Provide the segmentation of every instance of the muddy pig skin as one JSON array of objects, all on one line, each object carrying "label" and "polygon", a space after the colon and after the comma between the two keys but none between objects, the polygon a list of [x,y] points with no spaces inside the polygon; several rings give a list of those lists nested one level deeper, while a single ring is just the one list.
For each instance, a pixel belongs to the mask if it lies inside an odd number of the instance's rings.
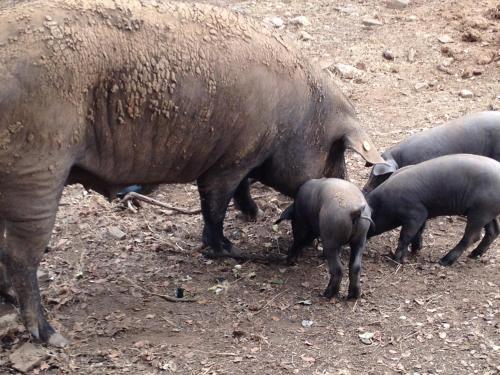
[{"label": "muddy pig skin", "polygon": [[440,264],[447,266],[453,264],[460,255],[472,244],[479,241],[483,227],[486,233],[481,241],[470,254],[471,259],[483,255],[499,234],[499,224],[496,217],[500,214],[500,163],[493,159],[481,156],[468,154],[457,154],[440,157],[398,170],[387,180],[367,195],[367,200],[372,210],[372,218],[374,226],[369,233],[371,237],[401,226],[399,242],[393,258],[399,262],[404,261],[410,244],[414,253],[418,252],[422,245],[422,235],[427,219],[447,215],[458,215],[465,216],[467,220],[464,234],[459,243],[440,260]]},{"label": "muddy pig skin", "polygon": [[465,153],[486,156],[500,161],[500,112],[488,111],[470,114],[447,123],[414,135],[386,151],[382,155],[386,163],[379,163],[374,165],[367,183],[362,191],[368,193],[390,177],[393,172],[402,167],[415,164],[441,156],[452,154]]},{"label": "muddy pig skin", "polygon": [[371,164],[383,161],[365,132],[360,128],[352,105],[334,84],[317,72],[279,36],[253,21],[219,8],[191,3],[112,0],[36,0],[15,5],[0,5],[0,222],[4,236],[0,259],[19,301],[20,311],[27,328],[34,338],[57,346],[67,343],[47,322],[40,301],[36,270],[51,233],[61,193],[65,184],[77,182],[106,194],[134,184],[149,185],[197,182],[204,221],[203,244],[212,249],[214,255],[231,254],[232,245],[223,234],[223,221],[229,201],[236,193],[241,182],[253,178],[292,197],[304,181],[325,175],[342,177],[345,171],[344,152],[347,147],[354,149]]},{"label": "muddy pig skin", "polygon": [[349,244],[351,249],[349,267],[349,285],[348,298],[358,298],[360,294],[360,278],[362,254],[364,250],[367,236],[371,221],[371,214],[370,209],[361,191],[353,184],[345,180],[333,178],[311,179],[300,188],[292,205],[285,209],[277,223],[283,220],[292,220],[293,242],[289,250],[287,260],[289,264],[295,263],[301,253],[303,247],[309,245],[315,238],[320,237],[323,243],[324,253],[328,263],[330,275],[330,281],[324,293],[325,297],[330,298],[338,295],[342,278],[341,250],[343,245]]}]

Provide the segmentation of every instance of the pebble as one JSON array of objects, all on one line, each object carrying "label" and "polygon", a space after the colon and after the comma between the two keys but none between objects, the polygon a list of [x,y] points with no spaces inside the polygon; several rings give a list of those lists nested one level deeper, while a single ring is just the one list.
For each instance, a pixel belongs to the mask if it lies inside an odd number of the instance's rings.
[{"label": "pebble", "polygon": [[442,64],[439,64],[437,67],[438,70],[442,72],[446,73],[450,75],[452,75],[454,74],[452,70],[446,65]]},{"label": "pebble", "polygon": [[389,50],[385,50],[383,53],[383,57],[388,60],[394,60],[394,56],[393,52]]},{"label": "pebble", "polygon": [[279,17],[273,17],[268,21],[272,24],[271,25],[277,28],[280,28],[284,26],[284,21]]},{"label": "pebble", "polygon": [[416,50],[414,48],[410,48],[408,51],[408,53],[407,58],[409,62],[414,62],[415,60]]},{"label": "pebble", "polygon": [[291,24],[299,26],[306,26],[310,25],[310,22],[308,18],[304,16],[299,16],[292,18],[290,21]]},{"label": "pebble", "polygon": [[113,238],[120,240],[124,239],[126,237],[126,233],[125,233],[117,227],[116,226],[112,226],[108,228],[107,233]]},{"label": "pebble", "polygon": [[442,61],[441,65],[445,66],[446,67],[450,66],[455,60],[453,57],[449,57],[451,58],[447,58]]},{"label": "pebble", "polygon": [[439,37],[438,36],[438,41],[444,44],[452,43],[453,41],[453,39],[448,35],[443,35]]},{"label": "pebble", "polygon": [[370,332],[364,332],[358,335],[358,336],[361,342],[366,345],[371,345],[373,342],[374,333]]},{"label": "pebble", "polygon": [[380,26],[384,24],[380,21],[376,19],[372,18],[365,18],[362,20],[362,24],[366,26],[372,27],[373,26]]},{"label": "pebble", "polygon": [[409,4],[409,0],[388,0],[386,3],[386,7],[393,9],[402,9],[406,8]]},{"label": "pebble", "polygon": [[36,367],[41,364],[42,361],[48,357],[48,353],[40,347],[38,347],[30,343],[25,343],[12,353],[9,357],[11,363],[13,368],[21,372],[25,373]]},{"label": "pebble", "polygon": [[414,87],[416,91],[419,91],[423,89],[428,87],[429,86],[427,82],[419,82],[417,83],[416,83]]},{"label": "pebble", "polygon": [[459,92],[459,96],[463,98],[472,98],[474,95],[472,91],[465,89],[464,89]]},{"label": "pebble", "polygon": [[414,22],[418,20],[418,17],[414,15],[410,15],[407,19],[407,21],[412,22]]},{"label": "pebble", "polygon": [[313,39],[312,35],[311,35],[305,31],[301,31],[299,34],[299,39],[304,41],[308,41]]},{"label": "pebble", "polygon": [[347,79],[351,79],[356,78],[362,75],[361,71],[355,67],[347,64],[346,64],[339,63],[334,66],[334,71],[338,74],[343,78]]},{"label": "pebble", "polygon": [[311,320],[302,320],[301,325],[306,328],[308,328],[312,326],[314,322]]}]

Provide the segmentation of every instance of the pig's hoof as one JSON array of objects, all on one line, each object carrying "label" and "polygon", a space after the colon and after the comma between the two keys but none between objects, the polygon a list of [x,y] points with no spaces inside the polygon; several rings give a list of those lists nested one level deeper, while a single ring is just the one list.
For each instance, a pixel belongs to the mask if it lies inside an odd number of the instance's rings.
[{"label": "pig's hoof", "polygon": [[348,292],[347,299],[350,300],[354,300],[359,299],[359,298],[361,294],[360,289],[353,289]]},{"label": "pig's hoof", "polygon": [[439,264],[442,266],[451,266],[455,261],[455,259],[449,258],[446,256],[439,260]]},{"label": "pig's hoof", "polygon": [[328,288],[324,291],[323,296],[329,300],[335,297],[338,297],[338,291],[336,292]]},{"label": "pig's hoof", "polygon": [[405,260],[403,256],[401,255],[403,254],[395,254],[392,256],[392,260],[400,264],[404,264]]},{"label": "pig's hoof", "polygon": [[474,259],[478,259],[482,254],[482,252],[476,252],[475,250],[471,252],[468,256],[470,258]]},{"label": "pig's hoof", "polygon": [[56,332],[55,331],[49,338],[47,342],[50,345],[56,347],[63,348],[68,346],[69,345],[69,341],[66,339],[60,334]]},{"label": "pig's hoof", "polygon": [[293,266],[297,264],[297,262],[298,258],[295,256],[287,256],[286,261],[286,265],[291,266]]},{"label": "pig's hoof", "polygon": [[247,212],[241,212],[241,214],[239,216],[243,221],[248,222],[256,222],[260,221],[264,219],[264,213],[259,207],[256,212],[251,212],[253,213]]},{"label": "pig's hoof", "polygon": [[242,254],[237,247],[234,246],[228,239],[224,238],[223,241],[223,245],[215,248],[210,246],[205,246],[200,250],[205,257],[210,258],[242,258]]},{"label": "pig's hoof", "polygon": [[0,300],[2,300],[6,303],[12,304],[13,305],[17,305],[17,300],[16,295],[13,289],[11,288],[7,289],[9,290],[4,291],[0,291]]}]

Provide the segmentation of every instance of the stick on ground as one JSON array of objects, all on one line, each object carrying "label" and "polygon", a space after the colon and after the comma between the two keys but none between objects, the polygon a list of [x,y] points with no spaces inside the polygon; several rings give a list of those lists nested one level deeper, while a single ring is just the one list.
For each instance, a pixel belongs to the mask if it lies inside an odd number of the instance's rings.
[{"label": "stick on ground", "polygon": [[159,297],[167,301],[172,302],[196,302],[196,299],[182,298],[178,298],[153,292],[150,291],[140,286],[130,279],[126,277],[122,276],[121,279],[127,282],[136,288],[147,294]]}]

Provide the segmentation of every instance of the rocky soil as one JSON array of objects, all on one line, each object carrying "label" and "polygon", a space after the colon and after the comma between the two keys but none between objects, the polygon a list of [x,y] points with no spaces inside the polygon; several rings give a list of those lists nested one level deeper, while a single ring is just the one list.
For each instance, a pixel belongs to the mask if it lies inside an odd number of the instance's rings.
[{"label": "rocky soil", "polygon": [[[98,195],[75,185],[65,190],[50,247],[40,267],[43,300],[51,321],[72,343],[63,351],[32,344],[10,304],[0,304],[0,374],[27,371],[36,374],[297,374],[500,374],[500,263],[499,240],[479,262],[464,256],[450,269],[436,265],[436,261],[459,240],[465,222],[459,218],[440,218],[432,221],[424,235],[424,247],[419,256],[403,266],[391,262],[388,255],[396,246],[397,231],[387,233],[368,242],[362,277],[363,297],[354,303],[343,299],[328,301],[320,296],[328,281],[328,272],[317,248],[310,248],[297,266],[206,259],[198,253],[202,220],[200,214],[186,215],[144,204],[135,212],[117,202],[109,203]],[[381,151],[412,134],[473,111],[500,108],[500,6],[493,0],[448,0],[258,1],[211,0],[205,1],[256,17],[287,34],[317,64],[331,72],[332,77],[356,105],[361,121]],[[225,232],[241,249],[254,254],[277,254],[285,252],[291,241],[290,224],[272,225],[290,200],[257,183],[252,192],[264,213],[264,221],[245,223],[232,208],[228,213]],[[175,206],[194,209],[200,206],[195,185],[170,185],[153,194],[153,198]],[[368,172],[359,158],[349,153],[350,179],[362,187]],[[180,287],[193,303],[174,303],[163,300],[162,295],[174,296]]]}]

